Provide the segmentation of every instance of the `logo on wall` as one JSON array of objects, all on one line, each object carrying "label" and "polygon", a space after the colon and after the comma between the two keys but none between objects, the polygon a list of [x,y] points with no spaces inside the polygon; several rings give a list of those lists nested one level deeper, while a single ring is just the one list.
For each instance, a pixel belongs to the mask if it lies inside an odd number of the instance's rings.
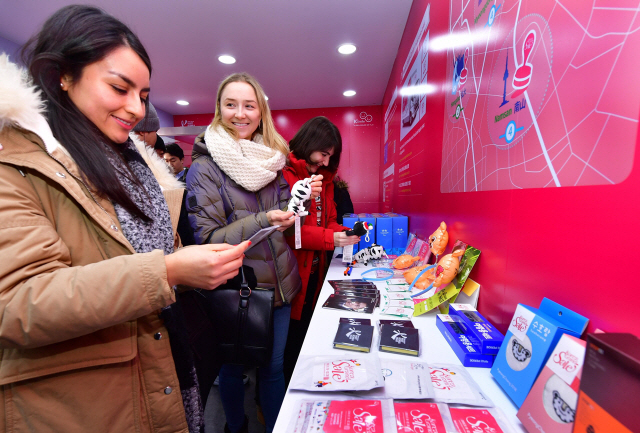
[{"label": "logo on wall", "polygon": [[372,125],[373,120],[373,116],[363,111],[364,112],[360,112],[359,119],[354,119],[354,125],[359,126],[367,126]]},{"label": "logo on wall", "polygon": [[194,121],[190,120],[182,120],[181,122],[181,126],[183,127],[190,126],[195,126]]}]

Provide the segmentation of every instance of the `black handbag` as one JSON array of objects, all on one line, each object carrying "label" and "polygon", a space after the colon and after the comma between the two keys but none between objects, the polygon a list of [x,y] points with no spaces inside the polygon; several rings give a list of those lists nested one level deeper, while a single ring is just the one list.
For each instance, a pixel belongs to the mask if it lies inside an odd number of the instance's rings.
[{"label": "black handbag", "polygon": [[216,359],[221,364],[236,364],[259,367],[267,365],[271,358],[273,339],[273,319],[274,287],[258,287],[257,280],[252,268],[247,266],[242,266],[238,275],[231,280],[213,290],[197,290],[205,299],[205,310],[216,334]]}]

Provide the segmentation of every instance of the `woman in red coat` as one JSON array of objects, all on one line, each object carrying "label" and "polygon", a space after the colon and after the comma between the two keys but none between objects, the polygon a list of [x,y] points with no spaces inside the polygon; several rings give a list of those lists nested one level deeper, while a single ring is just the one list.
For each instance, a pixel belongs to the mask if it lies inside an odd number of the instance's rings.
[{"label": "woman in red coat", "polygon": [[336,221],[336,214],[333,179],[338,169],[342,147],[341,135],[337,127],[325,117],[315,117],[304,124],[289,144],[291,152],[288,156],[287,164],[283,170],[284,177],[291,187],[297,182],[313,175],[322,175],[322,190],[319,196],[311,200],[311,204],[301,229],[301,249],[295,249],[295,237],[290,235],[287,239],[296,257],[302,282],[302,289],[292,302],[292,310],[284,362],[285,377],[289,380],[306,334],[320,289],[323,283],[327,251],[332,251],[335,247],[353,245],[361,239],[357,236],[348,236],[343,232],[351,228],[339,225]]}]

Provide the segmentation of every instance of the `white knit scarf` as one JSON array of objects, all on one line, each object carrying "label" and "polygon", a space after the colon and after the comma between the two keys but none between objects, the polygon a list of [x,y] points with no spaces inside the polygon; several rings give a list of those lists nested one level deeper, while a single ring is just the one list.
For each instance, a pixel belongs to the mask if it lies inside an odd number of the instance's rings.
[{"label": "white knit scarf", "polygon": [[275,179],[278,171],[282,170],[287,159],[284,154],[263,144],[263,139],[262,135],[256,135],[253,141],[244,139],[235,140],[224,128],[218,126],[215,131],[208,127],[204,136],[207,149],[214,161],[224,173],[245,189],[254,192],[260,190]]}]

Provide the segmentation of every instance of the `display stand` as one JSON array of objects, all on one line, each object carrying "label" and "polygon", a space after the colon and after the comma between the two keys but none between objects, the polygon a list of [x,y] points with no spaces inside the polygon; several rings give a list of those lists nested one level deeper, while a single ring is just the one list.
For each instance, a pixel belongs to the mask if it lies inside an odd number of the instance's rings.
[{"label": "display stand", "polygon": [[[421,361],[428,363],[441,363],[462,365],[436,326],[436,312],[431,312],[411,319],[415,327],[420,330],[420,357],[416,357],[379,352],[377,348],[379,337],[377,324],[379,319],[393,319],[393,317],[381,315],[380,308],[376,308],[373,314],[367,314],[321,308],[322,305],[333,291],[327,280],[346,279],[360,279],[362,272],[374,266],[354,268],[350,277],[343,276],[345,266],[339,258],[334,258],[327,273],[300,355],[348,355],[355,352],[333,349],[333,340],[338,327],[340,317],[369,318],[375,327],[371,354],[358,353],[358,357],[374,357]],[[483,391],[505,415],[515,432],[526,432],[516,416],[517,408],[494,380],[488,368],[467,368],[467,370]],[[344,394],[325,392],[308,392],[288,389],[273,432],[286,432],[290,423],[297,415],[300,399],[330,399]],[[382,293],[385,282],[376,282]]]}]

